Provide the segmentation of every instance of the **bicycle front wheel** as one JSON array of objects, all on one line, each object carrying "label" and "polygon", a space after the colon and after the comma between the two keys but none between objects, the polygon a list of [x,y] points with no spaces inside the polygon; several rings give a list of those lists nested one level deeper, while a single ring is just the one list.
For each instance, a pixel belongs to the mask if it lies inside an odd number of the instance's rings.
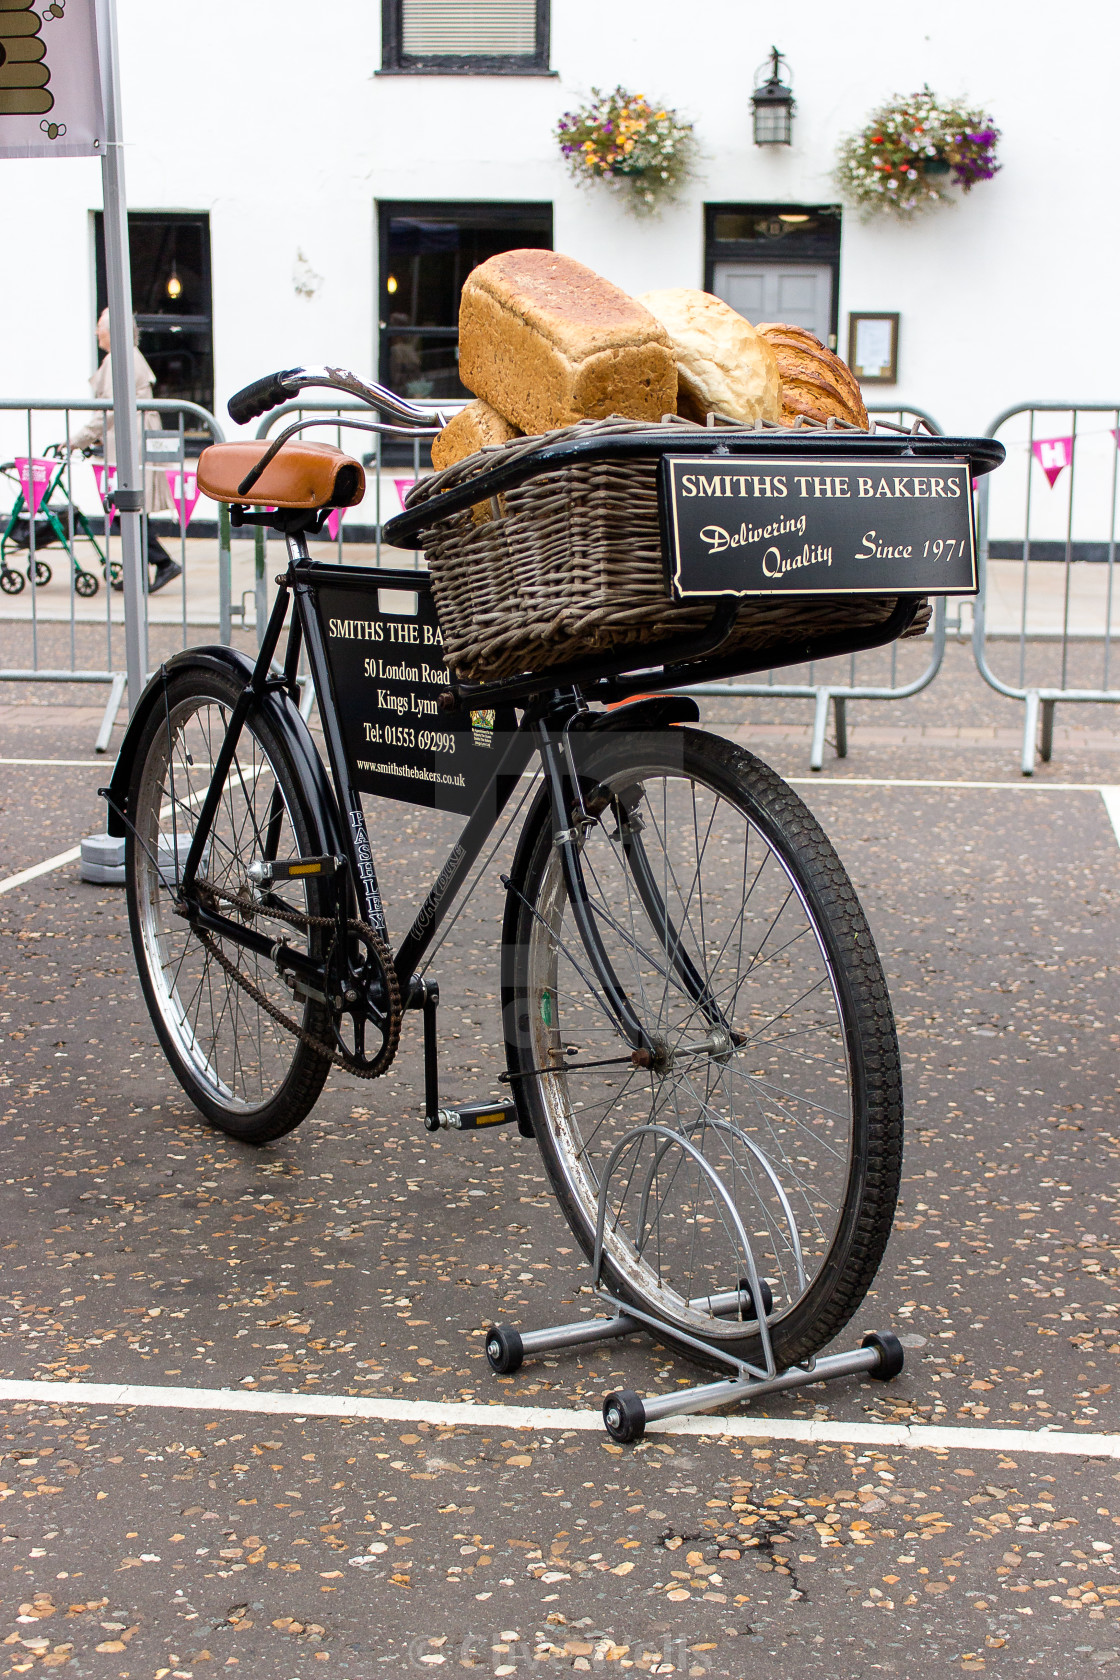
[{"label": "bicycle front wheel", "polygon": [[763,1351],[755,1300],[764,1304],[778,1361],[791,1364],[817,1353],[855,1312],[874,1276],[889,1235],[899,1183],[902,1133],[901,1075],[890,1001],[874,942],[850,881],[821,828],[793,791],[751,753],[693,729],[582,737],[581,783],[586,807],[580,853],[592,917],[605,950],[655,1051],[635,1059],[607,1011],[600,982],[580,938],[546,807],[540,803],[518,853],[504,956],[508,1066],[523,1115],[535,1131],[553,1189],[586,1255],[601,1247],[601,1279],[614,1294],[663,1325],[666,1340],[696,1354],[695,1342],[755,1361]]},{"label": "bicycle front wheel", "polygon": [[[233,940],[214,939],[217,951],[252,983],[258,997],[243,988],[177,909],[177,886],[240,685],[232,674],[189,666],[168,678],[165,703],[155,706],[139,745],[129,798],[134,827],[126,840],[125,869],[131,935],[147,1007],[169,1063],[190,1099],[210,1122],[241,1141],[258,1145],[282,1136],[306,1117],[322,1088],[331,1062],[282,1026],[265,1007],[270,1003],[320,1041],[331,1038],[327,1010],[315,999],[296,1000],[274,965]],[[315,881],[285,883],[287,897],[261,893],[248,873],[251,862],[314,855],[312,815],[305,808],[286,739],[261,718],[250,718],[243,730],[203,852],[199,897],[211,896],[215,910],[321,960],[322,929],[295,927],[268,912],[279,907],[314,916],[321,910]]]}]

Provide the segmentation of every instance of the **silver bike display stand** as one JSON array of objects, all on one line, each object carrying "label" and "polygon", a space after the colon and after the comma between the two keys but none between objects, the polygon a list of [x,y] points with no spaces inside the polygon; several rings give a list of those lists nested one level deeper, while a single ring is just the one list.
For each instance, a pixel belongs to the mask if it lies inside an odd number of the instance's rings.
[{"label": "silver bike display stand", "polygon": [[[518,1370],[525,1359],[565,1348],[593,1346],[617,1338],[644,1333],[728,1365],[731,1375],[668,1394],[643,1398],[629,1388],[607,1394],[602,1405],[606,1433],[617,1443],[639,1442],[648,1423],[670,1416],[702,1412],[776,1392],[861,1373],[886,1382],[902,1372],[905,1350],[892,1332],[869,1332],[857,1350],[808,1360],[803,1364],[780,1368],[769,1329],[777,1316],[772,1289],[759,1274],[753,1248],[738,1212],[714,1168],[688,1136],[662,1125],[646,1124],[627,1131],[612,1151],[600,1184],[592,1282],[601,1298],[614,1310],[611,1317],[570,1322],[523,1333],[511,1325],[494,1324],[487,1333],[486,1356],[493,1372],[505,1376]],[[603,1265],[611,1184],[625,1157],[648,1138],[656,1140],[656,1167],[671,1150],[681,1150],[709,1183],[715,1196],[722,1202],[735,1237],[740,1270],[736,1288],[689,1301],[690,1309],[724,1321],[739,1320],[745,1333],[758,1333],[764,1363],[756,1365],[620,1300],[603,1286]],[[807,1282],[794,1215],[769,1164],[759,1150],[758,1161],[774,1184],[786,1213],[800,1290]],[[648,1217],[649,1182],[640,1195],[638,1252],[656,1226]],[[617,1231],[633,1184],[628,1177],[623,1195],[613,1212],[613,1227]]]}]

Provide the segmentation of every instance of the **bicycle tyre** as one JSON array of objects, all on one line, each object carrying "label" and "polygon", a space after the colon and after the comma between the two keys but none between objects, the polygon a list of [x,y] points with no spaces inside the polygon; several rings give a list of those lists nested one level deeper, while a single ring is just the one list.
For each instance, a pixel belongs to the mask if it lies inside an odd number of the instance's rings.
[{"label": "bicycle tyre", "polygon": [[[187,667],[172,674],[142,733],[132,771],[129,800],[132,823],[126,839],[125,870],[130,929],[145,1002],[168,1062],[189,1098],[210,1123],[242,1142],[261,1145],[288,1133],[309,1114],[325,1082],[331,1061],[282,1027],[230,977],[174,908],[172,890],[187,852],[214,758],[242,686],[231,672]],[[223,792],[201,870],[214,885],[246,897],[245,911],[220,901],[215,907],[230,917],[242,916],[318,959],[323,955],[323,929],[299,930],[250,908],[252,889],[246,871],[254,857],[315,855],[314,824],[305,806],[286,736],[260,716],[247,720]],[[274,1004],[316,1038],[330,1042],[330,1023],[324,1004],[308,998],[301,1009],[273,966],[236,943],[216,943]],[[319,914],[319,888],[310,878],[290,886],[284,903],[304,913]]]},{"label": "bicycle tyre", "polygon": [[[900,1178],[903,1116],[899,1054],[886,982],[865,916],[838,856],[808,808],[772,770],[744,749],[694,729],[576,736],[582,790],[595,821],[582,834],[581,857],[597,927],[638,1015],[665,1046],[661,1068],[626,1068],[629,1048],[599,1005],[575,927],[545,798],[529,816],[512,874],[502,946],[507,1066],[524,1128],[535,1132],[552,1188],[585,1255],[593,1257],[599,1194],[612,1149],[622,1150],[606,1189],[602,1281],[612,1294],[659,1322],[659,1338],[703,1363],[708,1348],[757,1363],[765,1351],[743,1272],[742,1241],[715,1181],[721,1182],[736,1208],[765,1293],[768,1279],[776,1299],[768,1324],[779,1367],[808,1359],[832,1339],[857,1310],[878,1268],[889,1236]],[[655,920],[643,900],[625,847],[636,818],[662,909]],[[684,979],[690,959],[698,979],[691,994]],[[792,1211],[786,1220],[776,1179]]]}]

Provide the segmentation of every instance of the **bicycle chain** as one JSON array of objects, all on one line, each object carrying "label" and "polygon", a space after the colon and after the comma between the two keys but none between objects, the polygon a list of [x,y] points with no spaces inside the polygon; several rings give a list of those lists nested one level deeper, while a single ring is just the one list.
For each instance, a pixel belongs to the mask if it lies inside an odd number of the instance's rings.
[{"label": "bicycle chain", "polygon": [[[221,950],[207,931],[196,927],[194,931],[205,949],[213,956],[223,970],[274,1020],[310,1048],[356,1077],[370,1079],[385,1073],[393,1061],[398,1047],[402,1020],[402,1009],[398,978],[389,947],[370,925],[360,920],[348,920],[346,929],[357,931],[368,941],[382,968],[388,996],[389,1014],[387,1031],[381,1053],[370,1063],[358,1063],[335,1047],[320,1041],[273,1003]],[[267,915],[298,928],[319,926],[337,928],[336,918],[311,915],[292,910],[269,907]],[[242,910],[251,908],[243,897],[220,888],[201,877],[196,884],[201,891]],[[187,906],[180,904],[182,914]]]}]

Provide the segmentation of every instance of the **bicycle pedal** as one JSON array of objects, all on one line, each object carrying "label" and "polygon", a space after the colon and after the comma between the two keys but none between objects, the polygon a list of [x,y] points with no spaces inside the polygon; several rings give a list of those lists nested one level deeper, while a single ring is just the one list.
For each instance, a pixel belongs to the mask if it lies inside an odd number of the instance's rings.
[{"label": "bicycle pedal", "polygon": [[257,885],[266,886],[278,881],[312,876],[324,878],[332,876],[345,866],[345,860],[334,856],[295,858],[287,860],[253,860],[246,873]]},{"label": "bicycle pedal", "polygon": [[517,1118],[516,1105],[512,1100],[483,1103],[468,1103],[455,1108],[440,1108],[435,1116],[425,1116],[425,1126],[430,1131],[441,1129],[468,1130],[515,1122]]}]

